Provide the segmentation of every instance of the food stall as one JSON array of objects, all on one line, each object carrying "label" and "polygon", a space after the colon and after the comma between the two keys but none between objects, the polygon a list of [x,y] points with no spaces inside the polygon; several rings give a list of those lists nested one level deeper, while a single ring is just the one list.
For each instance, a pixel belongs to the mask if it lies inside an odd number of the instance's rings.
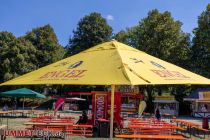
[{"label": "food stall", "polygon": [[157,96],[154,101],[155,106],[154,104],[155,109],[154,110],[159,106],[161,114],[169,114],[174,116],[178,116],[179,110],[179,102],[175,100],[174,96]]},{"label": "food stall", "polygon": [[140,101],[144,99],[144,97],[143,93],[140,93],[139,90],[138,86],[120,86],[119,85],[118,90],[121,94],[122,92],[121,96],[122,100],[121,98],[121,112],[138,112],[139,105]]},{"label": "food stall", "polygon": [[122,99],[121,104],[121,111],[124,112],[138,112],[139,105],[140,101],[144,99],[144,98],[143,94],[131,93],[122,93],[121,98],[122,98],[121,101]]},{"label": "food stall", "polygon": [[[118,86],[117,88],[116,86],[115,101],[115,120],[120,120],[119,118],[123,117],[125,113],[126,114],[137,114],[139,106],[140,101],[144,99],[144,95],[139,93],[138,86],[132,86],[134,87],[128,86]],[[69,95],[67,96],[71,96],[75,97],[76,95],[81,97],[87,99],[86,101],[88,102],[88,109],[86,109],[88,113],[88,116],[92,116],[93,124],[95,124],[95,120],[99,119],[100,118],[108,119],[109,118],[110,110],[110,105],[111,101],[110,97],[110,92],[97,91],[93,91],[91,92],[71,92],[65,93]]]},{"label": "food stall", "polygon": [[184,98],[184,101],[187,101],[191,103],[191,108],[192,116],[195,117],[206,117],[210,118],[210,89],[198,89],[191,93],[188,97]]}]

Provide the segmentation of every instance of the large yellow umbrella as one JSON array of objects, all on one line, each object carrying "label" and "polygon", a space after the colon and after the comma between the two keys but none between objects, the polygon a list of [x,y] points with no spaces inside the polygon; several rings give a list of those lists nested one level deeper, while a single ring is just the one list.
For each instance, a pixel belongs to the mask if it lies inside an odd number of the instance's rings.
[{"label": "large yellow umbrella", "polygon": [[89,49],[80,53],[62,60],[39,69],[24,75],[1,84],[2,85],[23,85],[46,84],[64,84],[87,85],[130,85],[163,84],[210,84],[209,79],[203,77],[186,70],[138,50],[116,41],[111,41],[96,46]]},{"label": "large yellow umbrella", "polygon": [[111,85],[112,87],[111,102],[110,137],[112,137],[113,129],[113,117],[114,95],[115,85],[151,85],[160,84],[210,84],[210,80],[174,65],[154,57],[143,52],[116,41],[111,41],[96,46],[89,49],[80,53],[47,66],[1,84],[0,85],[19,85],[52,84],[56,84],[83,85]]}]

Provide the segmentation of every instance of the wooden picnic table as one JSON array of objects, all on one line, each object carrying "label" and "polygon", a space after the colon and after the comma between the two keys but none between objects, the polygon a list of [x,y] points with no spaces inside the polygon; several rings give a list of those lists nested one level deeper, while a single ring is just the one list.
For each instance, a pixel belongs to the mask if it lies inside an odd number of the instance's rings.
[{"label": "wooden picnic table", "polygon": [[17,116],[17,114],[21,114],[19,115],[24,116],[23,113],[24,115],[24,110],[12,110],[12,113],[10,113],[14,116]]},{"label": "wooden picnic table", "polygon": [[148,123],[161,124],[168,124],[168,122],[162,121],[130,121],[130,123],[135,123],[133,124],[140,123]]},{"label": "wooden picnic table", "polygon": [[[3,116],[8,115],[12,113],[12,111],[0,111],[0,117],[1,115],[0,120],[1,125],[3,121]],[[7,125],[7,129],[9,124],[8,120],[8,116],[6,119]]]},{"label": "wooden picnic table", "polygon": [[188,131],[189,129],[190,137],[191,137],[192,132],[192,128],[195,127],[199,127],[199,124],[191,122],[188,121],[175,119],[174,121],[173,119],[173,122],[177,123],[177,127],[179,123],[181,126],[183,125],[187,127],[188,129],[189,127]]},{"label": "wooden picnic table", "polygon": [[142,120],[143,121],[140,120],[138,121],[133,121],[129,122],[129,125],[172,125],[170,123],[162,121],[156,121]]},{"label": "wooden picnic table", "polygon": [[[157,134],[161,133],[160,134],[162,133],[173,134],[171,133],[175,131],[173,130],[179,130],[180,128],[178,126],[170,124],[165,125],[161,124],[144,125],[140,125],[136,124],[138,125],[129,125],[128,128],[132,129],[134,133],[135,134],[142,133],[146,133],[144,132],[154,134],[155,132],[155,134],[159,133]],[[159,131],[156,131],[157,130]]]},{"label": "wooden picnic table", "polygon": [[75,119],[75,117],[73,116],[59,116],[58,114],[58,118],[63,119]]},{"label": "wooden picnic table", "polygon": [[129,120],[129,122],[134,122],[132,123],[141,122],[165,122],[163,121],[162,121],[154,119],[133,119]]},{"label": "wooden picnic table", "polygon": [[52,122],[47,123],[33,122],[26,122],[28,123],[24,123],[24,125],[29,125],[42,126],[66,126],[73,125],[73,123],[50,123]]},{"label": "wooden picnic table", "polygon": [[199,126],[199,124],[191,122],[188,121],[175,119],[174,121],[173,119],[173,122],[178,123],[185,125],[194,126]]},{"label": "wooden picnic table", "polygon": [[0,111],[0,114],[1,116],[11,114],[13,112],[11,111]]},{"label": "wooden picnic table", "polygon": [[75,120],[68,119],[54,118],[34,118],[29,121],[31,122],[46,123],[75,123]]},{"label": "wooden picnic table", "polygon": [[177,126],[173,125],[166,125],[168,126],[160,125],[129,125],[129,128],[134,129],[177,129]]},{"label": "wooden picnic table", "polygon": [[72,123],[47,123],[33,122],[26,122],[28,123],[24,123],[24,125],[32,125],[32,128],[35,129],[38,127],[42,126],[46,128],[53,127],[59,127],[63,129],[64,131],[68,126],[72,126],[74,124]]},{"label": "wooden picnic table", "polygon": [[58,120],[55,119],[51,120],[43,120],[40,122],[47,123],[75,123],[75,121],[73,120]]},{"label": "wooden picnic table", "polygon": [[115,135],[115,137],[120,138],[130,138],[135,139],[135,138],[150,139],[166,139],[164,140],[169,139],[172,140],[170,139],[177,140],[185,140],[187,139],[180,135],[143,135],[133,134],[131,135]]},{"label": "wooden picnic table", "polygon": [[85,128],[92,128],[93,126],[94,125],[82,124],[74,124],[73,127],[78,127],[82,128],[80,127]]},{"label": "wooden picnic table", "polygon": [[40,130],[62,131],[65,132],[66,135],[70,135],[74,136],[72,135],[79,136],[92,136],[92,130],[90,130],[88,129],[94,127],[91,125],[81,124],[65,123],[40,123],[32,122],[23,123],[26,125],[32,125],[34,130],[35,128],[36,130],[36,127],[44,126],[45,127]]}]

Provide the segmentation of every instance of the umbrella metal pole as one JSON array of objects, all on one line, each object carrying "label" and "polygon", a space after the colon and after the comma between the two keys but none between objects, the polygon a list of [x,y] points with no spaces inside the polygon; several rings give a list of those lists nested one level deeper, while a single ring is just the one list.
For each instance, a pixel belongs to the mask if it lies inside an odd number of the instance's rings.
[{"label": "umbrella metal pole", "polygon": [[111,105],[110,118],[110,139],[114,138],[113,137],[113,126],[114,120],[113,122],[114,118],[114,99],[115,85],[111,85]]}]

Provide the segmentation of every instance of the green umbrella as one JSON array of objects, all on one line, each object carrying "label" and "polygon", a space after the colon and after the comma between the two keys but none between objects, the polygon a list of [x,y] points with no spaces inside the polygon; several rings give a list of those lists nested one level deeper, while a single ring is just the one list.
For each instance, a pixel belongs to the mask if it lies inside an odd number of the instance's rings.
[{"label": "green umbrella", "polygon": [[[46,96],[44,95],[29,89],[25,88],[21,88],[21,89],[12,90],[0,93],[0,97],[20,97],[24,98],[25,101],[25,98],[46,98]],[[24,100],[23,102],[23,110],[24,108]]]}]

